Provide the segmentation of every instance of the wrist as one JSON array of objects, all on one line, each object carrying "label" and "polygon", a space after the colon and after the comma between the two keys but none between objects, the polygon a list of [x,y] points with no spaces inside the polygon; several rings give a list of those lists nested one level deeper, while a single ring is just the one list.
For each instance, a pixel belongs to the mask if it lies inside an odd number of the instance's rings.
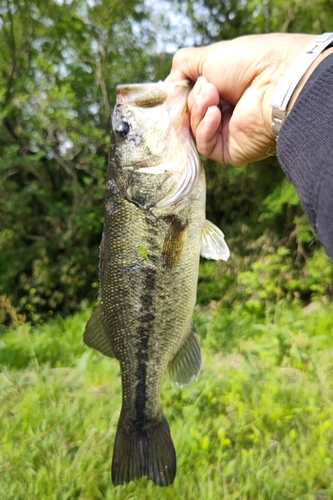
[{"label": "wrist", "polygon": [[[276,89],[270,104],[272,111],[272,130],[276,137],[277,137],[284,122],[288,111],[297,99],[299,93],[307,80],[316,67],[329,53],[323,55],[323,51],[333,44],[333,33],[325,33],[313,39],[309,45],[300,53],[289,67],[281,79]],[[296,88],[297,90],[295,95]]]},{"label": "wrist", "polygon": [[328,56],[333,53],[333,47],[328,47],[330,48],[325,49],[311,65],[301,79],[294,91],[287,106],[287,115],[291,110],[303,88],[309,78],[319,64]]}]

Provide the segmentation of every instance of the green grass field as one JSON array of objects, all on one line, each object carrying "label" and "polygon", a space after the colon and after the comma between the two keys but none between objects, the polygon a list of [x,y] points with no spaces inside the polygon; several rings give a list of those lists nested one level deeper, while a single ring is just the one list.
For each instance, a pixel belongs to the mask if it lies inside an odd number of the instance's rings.
[{"label": "green grass field", "polygon": [[138,499],[235,500],[333,499],[333,305],[321,303],[305,311],[298,306],[280,302],[261,319],[239,307],[230,310],[212,301],[210,306],[197,306],[195,320],[200,332],[204,366],[197,382],[181,390],[164,383],[162,405],[169,422],[177,453],[178,467],[175,483],[164,490],[143,479],[117,488],[111,484],[110,473],[113,441],[121,403],[120,377],[118,363],[84,347],[81,338],[85,323],[91,312],[87,310],[65,320],[58,318],[46,325],[35,328],[26,325],[0,334],[0,498],[6,500]]}]

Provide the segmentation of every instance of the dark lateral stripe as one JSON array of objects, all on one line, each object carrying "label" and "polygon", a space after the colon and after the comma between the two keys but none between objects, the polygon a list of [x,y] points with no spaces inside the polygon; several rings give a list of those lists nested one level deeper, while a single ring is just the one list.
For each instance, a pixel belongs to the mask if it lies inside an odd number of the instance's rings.
[{"label": "dark lateral stripe", "polygon": [[148,398],[147,375],[147,363],[149,355],[148,351],[149,343],[149,339],[153,331],[155,315],[153,311],[153,297],[156,281],[156,273],[155,269],[149,268],[144,269],[145,276],[142,293],[140,299],[141,305],[139,317],[138,316],[139,324],[137,331],[137,336],[139,340],[138,344],[137,359],[137,370],[136,375],[138,382],[136,386],[135,406],[136,424],[138,431],[143,428],[145,417],[145,411]]}]

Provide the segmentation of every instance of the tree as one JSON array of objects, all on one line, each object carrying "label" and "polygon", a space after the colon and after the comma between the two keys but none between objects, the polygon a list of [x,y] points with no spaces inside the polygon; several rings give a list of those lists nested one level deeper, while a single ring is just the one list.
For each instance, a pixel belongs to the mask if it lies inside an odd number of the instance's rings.
[{"label": "tree", "polygon": [[[179,45],[199,45],[246,34],[273,31],[294,31],[317,32],[329,31],[333,23],[332,0],[319,0],[315,4],[309,0],[193,0],[167,0],[163,5],[137,0],[3,0],[0,4],[0,248],[0,322],[13,323],[25,320],[38,321],[57,312],[65,314],[78,308],[82,300],[93,301],[96,297],[99,244],[102,230],[104,187],[109,146],[110,116],[114,101],[114,87],[119,82],[155,81],[165,77],[169,71],[172,54]],[[210,161],[205,162],[208,178],[207,210],[209,217],[222,226],[239,262],[228,270],[235,275],[263,254],[262,235],[267,235],[267,247],[273,253],[279,243],[286,245],[300,270],[299,276],[307,272],[307,263],[315,259],[317,248],[296,197],[279,169],[275,158],[270,158],[253,168],[249,166],[240,171],[231,167],[222,167]],[[308,294],[308,286],[302,289],[303,296]]]},{"label": "tree", "polygon": [[[233,295],[229,287],[238,287],[237,276],[257,261],[266,259],[267,254],[274,254],[281,245],[286,249],[280,253],[281,259],[285,255],[290,254],[288,271],[281,278],[281,286],[285,293],[292,288],[294,296],[309,300],[315,291],[318,275],[315,270],[317,262],[320,269],[323,261],[328,270],[328,276],[333,277],[333,265],[322,251],[304,215],[295,192],[280,170],[276,157],[270,157],[256,165],[249,165],[240,171],[232,167],[223,167],[211,161],[204,160],[207,177],[207,216],[223,228],[230,243],[234,260],[227,272],[234,274],[234,281],[227,281],[227,288],[219,295],[225,297]],[[322,0],[315,5],[309,0],[222,0],[188,0],[186,4],[186,12],[191,21],[195,31],[194,43],[199,46],[244,35],[271,32],[295,32],[318,33],[331,30],[333,20],[332,1]],[[325,277],[323,286],[319,287],[321,295],[324,289],[329,295],[332,290],[332,279]],[[184,2],[178,1],[179,8],[184,9]]]},{"label": "tree", "polygon": [[98,259],[98,250],[102,229],[104,187],[109,145],[110,115],[113,104],[115,84],[125,81],[135,82],[158,77],[160,68],[151,54],[154,41],[151,24],[141,24],[147,18],[142,0],[127,0],[121,3],[116,0],[73,1],[7,0],[0,8],[0,98],[1,102],[0,155],[0,249],[1,296],[5,297],[2,315],[3,322],[13,317],[13,309],[30,320],[36,321],[42,316],[58,311],[65,313],[75,310],[83,298],[90,300],[96,295]]}]

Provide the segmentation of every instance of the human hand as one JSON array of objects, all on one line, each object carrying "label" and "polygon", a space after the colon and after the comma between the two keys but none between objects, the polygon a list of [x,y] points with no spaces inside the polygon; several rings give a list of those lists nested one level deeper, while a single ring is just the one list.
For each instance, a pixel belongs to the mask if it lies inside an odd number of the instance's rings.
[{"label": "human hand", "polygon": [[[166,80],[171,81],[186,78],[196,82],[188,98],[188,104],[191,117],[191,126],[197,145],[198,151],[203,155],[224,164],[230,164],[240,167],[274,153],[276,149],[276,141],[272,129],[270,101],[281,78],[295,58],[316,36],[312,35],[278,33],[246,36],[200,48],[181,48],[174,56],[171,72]],[[302,78],[301,85],[305,84]]]}]

